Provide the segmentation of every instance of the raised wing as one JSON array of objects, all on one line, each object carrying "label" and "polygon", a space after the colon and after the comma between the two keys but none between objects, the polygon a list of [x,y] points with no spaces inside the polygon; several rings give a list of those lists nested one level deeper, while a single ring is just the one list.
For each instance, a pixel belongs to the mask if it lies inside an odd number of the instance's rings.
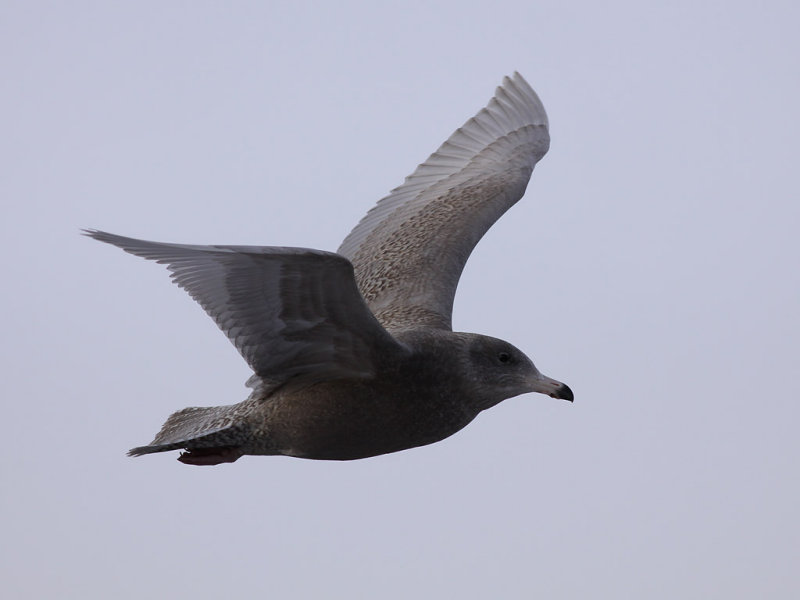
[{"label": "raised wing", "polygon": [[273,247],[180,245],[145,241],[88,229],[85,235],[119,247],[127,252],[166,265],[174,282],[187,291],[207,312],[233,343],[257,375],[273,383],[283,383],[292,378],[305,382],[354,377],[371,377],[376,371],[375,357],[391,357],[405,348],[393,339],[374,317],[359,294],[350,262],[337,254],[306,249]]},{"label": "raised wing", "polygon": [[353,263],[359,290],[378,319],[389,330],[423,327],[450,329],[453,301],[458,281],[469,254],[480,239],[496,220],[522,197],[534,166],[549,149],[548,121],[542,102],[520,74],[516,73],[511,78],[506,77],[489,104],[459,129],[400,186],[378,202],[347,237],[337,251]]}]

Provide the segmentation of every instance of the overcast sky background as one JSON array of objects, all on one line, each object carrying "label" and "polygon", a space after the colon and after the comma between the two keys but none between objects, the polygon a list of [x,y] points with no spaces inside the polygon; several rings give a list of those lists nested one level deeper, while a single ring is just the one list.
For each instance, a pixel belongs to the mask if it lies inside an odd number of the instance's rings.
[{"label": "overcast sky background", "polygon": [[[2,533],[0,577],[7,598],[550,598],[788,598],[799,592],[800,268],[798,181],[800,76],[797,2],[331,2],[5,2],[0,5],[2,262]],[[366,211],[487,102],[504,75],[518,69],[543,98],[551,121],[552,149],[535,170],[526,197],[485,236],[468,263],[456,299],[454,327],[506,338],[528,353],[542,371],[572,386],[575,405],[532,394],[508,400],[441,444],[347,464],[254,456],[214,468],[184,467],[173,453],[131,460],[124,451],[150,441],[169,413],[184,406],[234,403],[246,398],[247,365],[201,309],[170,281],[164,268],[77,235],[82,226],[160,241],[302,246],[333,250]]]}]

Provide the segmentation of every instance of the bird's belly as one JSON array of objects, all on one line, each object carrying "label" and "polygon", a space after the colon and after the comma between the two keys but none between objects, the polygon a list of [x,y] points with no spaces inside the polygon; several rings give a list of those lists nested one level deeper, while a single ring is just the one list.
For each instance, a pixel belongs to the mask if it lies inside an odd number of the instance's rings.
[{"label": "bird's belly", "polygon": [[322,386],[304,393],[277,399],[269,411],[265,425],[272,445],[279,454],[314,459],[337,460],[351,460],[384,454],[437,442],[448,437],[468,424],[476,415],[466,411],[460,403],[447,401],[441,398],[427,399],[376,394],[342,393],[334,387]]}]

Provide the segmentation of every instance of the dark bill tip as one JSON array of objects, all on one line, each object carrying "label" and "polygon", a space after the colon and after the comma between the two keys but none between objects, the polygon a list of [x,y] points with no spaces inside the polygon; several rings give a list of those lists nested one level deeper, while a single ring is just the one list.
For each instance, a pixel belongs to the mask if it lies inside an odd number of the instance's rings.
[{"label": "dark bill tip", "polygon": [[574,395],[571,389],[565,384],[563,384],[552,393],[552,397],[565,400],[572,402],[574,401]]}]

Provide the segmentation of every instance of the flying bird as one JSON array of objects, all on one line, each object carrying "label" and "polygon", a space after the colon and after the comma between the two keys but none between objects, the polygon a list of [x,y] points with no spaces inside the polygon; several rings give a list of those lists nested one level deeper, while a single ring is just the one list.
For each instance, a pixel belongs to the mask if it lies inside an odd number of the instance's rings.
[{"label": "flying bird", "polygon": [[129,456],[179,450],[181,463],[209,466],[236,460],[243,455],[285,455],[311,459],[354,460],[439,442],[465,427],[481,412],[510,397],[534,391],[572,402],[573,393],[568,386],[542,374],[525,354],[506,341],[483,335],[452,331],[451,316],[457,283],[470,252],[493,223],[523,196],[534,166],[549,149],[548,119],[540,99],[519,73],[505,78],[488,105],[456,131],[396,189],[379,201],[347,236],[336,253],[300,248],[223,245],[186,245],[146,241],[88,229],[83,233],[127,252],[166,265],[174,282],[194,297],[228,337],[255,373],[246,383],[252,390],[247,399],[235,405],[186,408],[170,415],[151,444],[130,449]]}]

